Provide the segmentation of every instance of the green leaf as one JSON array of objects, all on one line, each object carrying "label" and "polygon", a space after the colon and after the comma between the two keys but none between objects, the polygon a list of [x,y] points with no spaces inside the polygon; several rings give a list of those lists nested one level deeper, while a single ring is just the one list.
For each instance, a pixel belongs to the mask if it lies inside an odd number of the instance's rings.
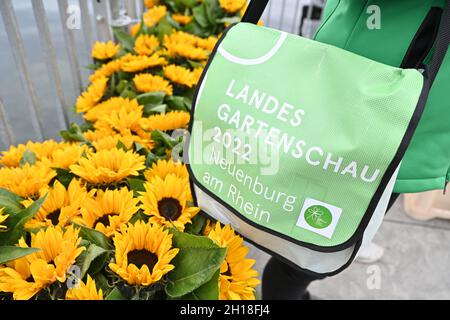
[{"label": "green leaf", "polygon": [[[77,259],[77,263],[78,265],[81,269],[81,277],[79,278],[84,278],[84,277],[88,271],[95,259],[107,253],[107,250],[96,245],[91,243],[86,249]],[[94,273],[90,273],[91,275]]]},{"label": "green leaf", "polygon": [[80,236],[84,239],[106,250],[110,250],[113,248],[111,240],[102,233],[96,230],[89,228],[83,226],[78,224],[74,223],[75,226],[80,229]]},{"label": "green leaf", "polygon": [[91,64],[90,64],[85,67],[86,69],[94,71],[100,68],[101,66],[101,64],[99,63],[93,63]]},{"label": "green leaf", "polygon": [[209,249],[220,248],[213,240],[207,237],[194,235],[181,232],[176,229],[171,229],[170,232],[173,236],[172,241],[174,247],[182,249],[185,248],[205,248]]},{"label": "green leaf", "polygon": [[98,291],[99,290],[102,289],[104,294],[108,294],[111,290],[110,286],[109,288],[108,280],[102,273],[98,273],[90,276],[95,280],[96,287]]},{"label": "green leaf", "polygon": [[145,190],[145,189],[144,185],[146,181],[144,180],[134,178],[130,178],[128,179],[127,179],[130,189],[136,192],[144,192]]},{"label": "green leaf", "polygon": [[151,92],[149,93],[145,93],[138,96],[136,98],[139,104],[144,106],[149,105],[158,106],[162,104],[164,100],[165,94],[164,92]]},{"label": "green leaf", "polygon": [[190,8],[192,8],[196,6],[198,2],[198,0],[181,0],[181,3],[183,3],[185,7]]},{"label": "green leaf", "polygon": [[143,154],[147,155],[148,153],[147,149],[141,144],[136,142],[134,142],[133,147],[133,151],[140,154],[145,155]]},{"label": "green leaf", "polygon": [[5,263],[10,262],[23,257],[39,251],[41,251],[41,249],[31,248],[23,248],[15,246],[4,246],[0,247],[0,265]]},{"label": "green leaf", "polygon": [[37,159],[35,153],[29,150],[25,150],[20,161],[20,165],[21,167],[25,165],[26,164],[32,165],[36,164]]},{"label": "green leaf", "polygon": [[165,18],[161,20],[157,27],[157,32],[159,41],[162,43],[164,39],[164,36],[171,33],[173,28],[172,24],[169,22],[167,18]]},{"label": "green leaf", "polygon": [[207,15],[206,8],[204,5],[202,5],[195,7],[193,10],[193,16],[195,21],[203,28],[208,28],[210,25]]},{"label": "green leaf", "polygon": [[123,142],[119,140],[116,146],[118,149],[121,149],[125,151],[128,151],[127,147],[122,143]]},{"label": "green leaf", "polygon": [[192,293],[192,294],[196,299],[197,300],[219,300],[219,282],[220,270],[217,270],[216,272],[211,279],[211,280],[206,283]]},{"label": "green leaf", "polygon": [[147,168],[149,168],[155,163],[159,160],[164,159],[160,157],[151,152],[148,153],[145,164]]},{"label": "green leaf", "polygon": [[190,112],[191,103],[190,102],[186,97],[178,96],[170,96],[165,99],[165,101],[168,105],[170,107],[171,111],[178,110],[176,111],[181,111]]},{"label": "green leaf", "polygon": [[180,297],[192,292],[200,287],[210,281],[219,269],[225,258],[226,254],[226,248],[192,248],[188,247],[181,250],[171,263],[176,267],[168,276],[168,282],[166,286],[166,293],[171,297],[175,298]]},{"label": "green leaf", "polygon": [[205,216],[201,214],[197,214],[192,220],[192,223],[187,225],[185,231],[185,232],[190,234],[199,235],[203,229],[204,226],[206,221],[206,217]]},{"label": "green leaf", "polygon": [[143,111],[143,115],[144,117],[148,117],[152,115],[157,114],[166,113],[167,111],[167,107],[169,107],[165,104],[157,105],[156,106],[153,104],[147,104],[149,105],[145,105]]},{"label": "green leaf", "polygon": [[[208,237],[191,235],[181,232],[176,229],[171,229],[173,246],[181,250],[172,262],[175,268],[169,275],[169,282],[166,287],[166,291],[169,296],[173,298],[178,298],[190,293],[198,289],[210,281],[215,274],[219,269],[226,256],[226,248],[221,248]],[[204,288],[198,293],[205,296]],[[209,284],[211,287],[213,284]]]},{"label": "green leaf", "polygon": [[204,66],[205,65],[201,62],[190,60],[188,60],[189,65],[193,68],[195,69],[196,68],[203,68]]},{"label": "green leaf", "polygon": [[45,200],[47,196],[44,197],[38,200],[33,203],[28,207],[17,213],[8,217],[4,224],[7,228],[7,232],[0,232],[0,246],[4,246],[15,245],[21,237],[25,235],[26,231],[24,227],[27,222],[36,214],[42,205]]},{"label": "green leaf", "polygon": [[165,133],[159,130],[156,130],[152,132],[151,137],[154,142],[166,147],[171,148],[172,148],[179,144],[180,141],[177,139],[173,139],[172,137]]},{"label": "green leaf", "polygon": [[223,14],[218,3],[219,2],[215,0],[213,1],[209,1],[207,0],[203,2],[206,10],[206,15],[208,20],[211,25],[215,27],[216,25],[216,20]]},{"label": "green leaf", "polygon": [[95,128],[93,123],[87,121],[83,123],[80,126],[80,128],[83,133],[88,131],[90,130],[94,130]]},{"label": "green leaf", "polygon": [[126,299],[118,288],[114,288],[108,295],[106,298],[106,300],[126,300]]},{"label": "green leaf", "polygon": [[67,142],[83,142],[88,143],[88,140],[84,137],[83,132],[78,124],[72,123],[70,128],[69,130],[61,131],[61,135],[63,139]]},{"label": "green leaf", "polygon": [[4,208],[6,214],[16,214],[22,211],[24,207],[19,203],[24,199],[19,196],[5,189],[0,189],[0,208]]},{"label": "green leaf", "polygon": [[63,184],[65,188],[69,188],[68,187],[75,176],[75,175],[70,172],[71,171],[66,169],[60,168],[55,168],[55,169],[57,173],[56,179],[62,184]]},{"label": "green leaf", "polygon": [[220,270],[217,270],[211,279],[211,280],[206,283],[194,291],[182,297],[177,299],[184,300],[203,300],[201,301],[210,300],[208,301],[215,300],[219,300],[219,282]]},{"label": "green leaf", "polygon": [[212,34],[211,30],[207,27],[205,28],[200,26],[196,20],[193,21],[193,22],[184,27],[184,31],[191,34],[201,37],[207,37],[211,35],[213,35]]},{"label": "green leaf", "polygon": [[182,26],[171,17],[173,16],[167,15],[165,19],[167,19],[167,21],[172,27],[173,28],[177,29],[178,31],[181,27]]},{"label": "green leaf", "polygon": [[130,83],[126,80],[121,80],[118,84],[116,88],[117,93],[120,95],[122,94],[124,90],[128,88],[129,84]]},{"label": "green leaf", "polygon": [[141,211],[140,211],[134,215],[130,220],[129,222],[133,224],[138,221],[142,221],[146,223],[148,222],[149,218],[149,216],[145,214]]},{"label": "green leaf", "polygon": [[113,29],[114,35],[118,42],[121,44],[122,48],[126,49],[128,52],[132,52],[134,49],[134,38],[129,34],[119,27],[113,27]]}]

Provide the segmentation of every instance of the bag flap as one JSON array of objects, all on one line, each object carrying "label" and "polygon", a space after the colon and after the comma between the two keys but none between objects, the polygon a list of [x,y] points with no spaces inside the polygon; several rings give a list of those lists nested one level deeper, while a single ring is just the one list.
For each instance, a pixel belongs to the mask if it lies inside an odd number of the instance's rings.
[{"label": "bag flap", "polygon": [[360,238],[385,187],[401,160],[420,116],[416,109],[424,82],[423,76],[416,70],[404,70],[382,64],[335,47],[278,31],[245,23],[240,23],[228,29],[219,42],[202,77],[201,84],[196,94],[190,128],[191,136],[187,162],[195,184],[253,226],[300,244],[322,251],[336,251],[350,246]]}]

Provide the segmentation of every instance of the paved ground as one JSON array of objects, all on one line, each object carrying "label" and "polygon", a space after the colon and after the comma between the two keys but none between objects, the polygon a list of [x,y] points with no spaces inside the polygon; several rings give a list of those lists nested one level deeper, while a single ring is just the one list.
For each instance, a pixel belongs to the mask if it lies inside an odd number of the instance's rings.
[{"label": "paved ground", "polygon": [[[314,283],[311,287],[311,293],[323,299],[450,299],[450,276],[448,275],[450,264],[450,222],[442,220],[435,220],[427,222],[422,222],[411,219],[404,212],[401,198],[393,207],[379,231],[374,242],[385,247],[385,253],[382,259],[373,266],[355,263],[340,275]],[[380,270],[380,288],[370,290],[367,283],[373,270]],[[269,256],[258,250],[254,249],[251,254],[258,261],[257,268],[261,272]]]}]

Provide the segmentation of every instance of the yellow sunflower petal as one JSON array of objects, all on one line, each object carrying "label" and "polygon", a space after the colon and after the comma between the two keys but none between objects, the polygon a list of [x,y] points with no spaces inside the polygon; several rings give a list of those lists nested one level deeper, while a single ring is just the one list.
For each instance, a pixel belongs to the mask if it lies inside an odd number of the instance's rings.
[{"label": "yellow sunflower petal", "polygon": [[115,252],[115,260],[109,266],[113,272],[114,272],[131,285],[149,286],[161,280],[164,275],[171,271],[174,267],[170,263],[173,258],[177,255],[180,249],[172,248],[172,235],[161,227],[140,221],[133,224],[128,224],[128,226],[122,227],[121,231],[116,233],[114,238]]}]

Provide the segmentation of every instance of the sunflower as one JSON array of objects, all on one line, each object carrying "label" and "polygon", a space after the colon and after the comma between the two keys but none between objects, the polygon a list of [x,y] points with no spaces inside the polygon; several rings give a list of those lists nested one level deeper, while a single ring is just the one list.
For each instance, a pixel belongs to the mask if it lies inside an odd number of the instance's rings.
[{"label": "sunflower", "polygon": [[113,111],[118,111],[123,109],[129,112],[136,111],[140,108],[139,104],[137,100],[119,97],[113,97],[99,104],[84,114],[83,116],[86,120],[91,122],[95,122],[107,115]]},{"label": "sunflower", "polygon": [[213,229],[215,229],[216,225],[216,223],[209,219],[207,219],[203,228],[203,230],[202,235],[207,236],[208,236]]},{"label": "sunflower", "polygon": [[169,95],[173,95],[173,89],[169,82],[158,75],[154,75],[146,73],[147,74],[139,74],[134,77],[134,82],[136,89],[140,92],[163,92]]},{"label": "sunflower", "polygon": [[0,169],[0,187],[8,190],[24,198],[34,198],[39,196],[39,191],[43,188],[48,188],[49,183],[56,175],[55,171],[42,163],[38,163],[35,165],[31,165],[27,163],[23,166],[18,168],[4,168]]},{"label": "sunflower", "polygon": [[144,173],[146,180],[149,181],[156,177],[161,177],[159,178],[164,179],[170,174],[174,174],[177,178],[182,179],[189,179],[189,175],[186,167],[187,166],[180,162],[175,162],[171,159],[169,160],[159,160],[155,163],[153,163],[152,168],[148,170]]},{"label": "sunflower", "polygon": [[[183,163],[179,162],[174,162],[172,158],[168,160],[159,160],[155,163],[153,163],[152,168],[144,172],[144,175],[147,181],[151,182],[154,178],[159,177],[164,180],[168,175],[172,174],[176,176],[176,177],[180,179],[189,181],[189,174],[186,167]],[[188,200],[191,201],[192,199],[192,195],[189,183],[186,188],[188,196]]]},{"label": "sunflower", "polygon": [[4,230],[8,228],[4,225],[1,224],[4,223],[7,219],[9,215],[3,213],[4,209],[5,208],[1,208],[0,211],[0,233],[3,229]]},{"label": "sunflower", "polygon": [[26,148],[36,154],[37,158],[37,159],[41,160],[42,158],[49,157],[55,152],[59,150],[61,150],[68,146],[69,146],[69,144],[65,142],[57,142],[53,140],[47,140],[43,142],[31,142],[31,141],[26,144]]},{"label": "sunflower", "polygon": [[229,13],[235,13],[239,11],[246,5],[247,1],[245,0],[219,0],[220,7]]},{"label": "sunflower", "polygon": [[129,132],[121,134],[119,134],[110,129],[99,129],[101,130],[89,131],[84,133],[85,138],[91,142],[93,146],[97,151],[114,149],[119,145],[119,141],[127,149],[131,149],[134,143],[138,143],[151,150],[154,146],[154,144],[150,137],[142,138],[139,136],[134,135]]},{"label": "sunflower", "polygon": [[159,130],[164,131],[170,131],[178,129],[187,128],[189,124],[190,120],[190,114],[187,112],[178,111],[174,111],[164,114],[160,114],[151,116],[147,118],[143,118],[141,121],[141,125],[144,130],[151,131]]},{"label": "sunflower", "polygon": [[148,9],[150,9],[159,4],[160,1],[158,0],[144,0],[145,7]]},{"label": "sunflower", "polygon": [[133,192],[128,190],[126,187],[119,190],[107,190],[105,191],[99,190],[95,198],[90,198],[83,202],[81,211],[82,216],[74,221],[101,232],[110,238],[114,233],[114,232],[119,230],[121,226],[127,224],[132,217],[140,209],[137,205],[139,201],[138,199],[133,197]]},{"label": "sunflower", "polygon": [[[49,226],[59,226],[63,227],[70,223],[72,219],[80,214],[80,205],[92,195],[92,192],[88,193],[85,187],[77,180],[73,179],[67,189],[58,181],[55,181],[51,189],[42,189],[40,193],[41,197],[47,196],[40,209],[32,219],[26,223],[26,228],[33,229]],[[23,201],[24,207],[29,207],[35,201],[28,199]]]},{"label": "sunflower", "polygon": [[115,252],[115,261],[109,264],[109,268],[129,284],[132,285],[149,286],[161,280],[163,276],[175,268],[170,263],[180,250],[172,247],[172,236],[168,231],[157,225],[139,221],[134,224],[130,224],[121,228],[121,231],[116,233],[114,238]]},{"label": "sunflower", "polygon": [[97,120],[93,126],[97,129],[111,129],[115,132],[120,133],[125,133],[130,132],[136,135],[140,136],[145,134],[139,124],[142,119],[143,110],[143,106],[138,106],[138,108],[131,110],[127,110],[123,108],[119,110],[113,110],[103,114],[102,117]]},{"label": "sunflower", "polygon": [[[150,149],[153,149],[153,143],[150,137],[150,134],[144,131],[140,125],[142,119],[143,107],[139,106],[137,109],[129,111],[123,108],[119,110],[114,110],[104,114],[101,119],[96,122],[94,126],[97,130],[104,130],[109,131],[111,136],[118,134],[124,138],[120,140],[128,141],[132,140]],[[110,137],[108,141],[112,141]]]},{"label": "sunflower", "polygon": [[138,24],[134,24],[130,29],[130,32],[131,36],[135,37],[141,28],[141,23],[136,23]]},{"label": "sunflower", "polygon": [[121,149],[116,148],[109,150],[102,150],[95,153],[89,153],[86,158],[81,158],[77,165],[69,166],[72,173],[80,177],[89,183],[95,185],[99,185],[115,183],[119,183],[128,177],[133,176],[138,176],[141,170],[145,169],[145,157],[130,151],[125,151]]},{"label": "sunflower", "polygon": [[21,144],[17,146],[13,146],[7,151],[2,152],[2,157],[0,163],[1,164],[8,167],[19,167],[24,154],[27,150],[35,154],[37,161],[41,161],[45,158],[51,157],[53,153],[59,150],[63,149],[70,145],[67,143],[59,143],[52,140],[48,140],[41,143],[29,141],[25,145]]},{"label": "sunflower", "polygon": [[42,158],[41,162],[48,166],[53,168],[57,168],[68,169],[71,165],[75,164],[84,153],[88,151],[88,147],[86,145],[74,144],[70,144],[72,145],[67,145],[60,149],[56,150],[50,155],[46,157]]},{"label": "sunflower", "polygon": [[134,73],[142,71],[149,68],[166,65],[167,61],[157,53],[156,53],[151,56],[139,55],[141,56],[134,56],[126,62],[122,63],[122,70],[126,72]]},{"label": "sunflower", "polygon": [[217,43],[218,39],[217,37],[211,36],[209,37],[204,39],[202,38],[198,38],[197,41],[196,45],[201,48],[206,50],[210,52],[212,52]]},{"label": "sunflower", "polygon": [[198,84],[198,82],[199,82],[204,70],[204,68],[196,68],[192,71],[193,75],[193,76],[195,80],[196,84]]},{"label": "sunflower", "polygon": [[[58,281],[62,283],[66,282],[66,275],[68,268],[74,264],[76,259],[85,249],[85,247],[80,247],[81,238],[78,236],[79,230],[70,226],[64,229],[52,226],[41,230],[35,234],[31,234],[31,247],[42,250],[9,263],[6,267],[0,269],[0,291],[12,293],[15,300],[27,300],[31,298],[43,289]],[[24,238],[19,240],[18,246],[24,248],[29,248]]]},{"label": "sunflower", "polygon": [[150,28],[154,27],[157,24],[167,15],[167,10],[166,6],[162,5],[156,5],[151,8],[146,12],[144,13],[143,18],[145,25]]},{"label": "sunflower", "polygon": [[164,46],[166,49],[167,55],[171,57],[182,57],[193,60],[206,60],[208,57],[208,53],[202,48],[197,46],[202,39],[198,37],[180,31],[178,32],[174,32],[169,35],[164,35]]},{"label": "sunflower", "polygon": [[97,41],[94,45],[92,51],[92,57],[97,60],[107,60],[112,58],[116,56],[120,49],[120,45],[116,45],[114,42],[110,41],[106,42],[107,43]]},{"label": "sunflower", "polygon": [[251,268],[256,262],[251,259],[246,259],[248,252],[248,248],[243,245],[243,238],[236,235],[234,231],[229,225],[223,227],[217,222],[208,235],[219,247],[227,248],[227,255],[220,269],[219,288],[221,300],[255,300],[255,287],[261,282],[257,279],[258,273]]},{"label": "sunflower", "polygon": [[11,146],[8,151],[3,151],[1,154],[0,165],[2,165],[8,167],[17,167],[19,166],[24,153],[27,149],[25,145],[21,144],[17,146]]},{"label": "sunflower", "polygon": [[193,19],[193,17],[188,15],[184,15],[179,13],[174,13],[172,16],[173,20],[180,24],[181,25],[186,25],[190,23]]},{"label": "sunflower", "polygon": [[188,69],[180,66],[174,65],[169,65],[165,67],[164,68],[164,75],[166,78],[179,85],[185,86],[191,88],[196,84],[195,78],[192,72]]},{"label": "sunflower", "polygon": [[173,58],[180,57],[192,60],[206,60],[208,57],[208,53],[203,49],[192,46],[188,44],[180,43],[175,43],[165,42],[164,45],[167,50],[167,55]]},{"label": "sunflower", "polygon": [[138,55],[149,55],[153,54],[160,44],[158,39],[156,36],[152,35],[141,35],[136,39],[134,47],[134,49]]},{"label": "sunflower", "polygon": [[170,173],[164,180],[157,176],[145,184],[145,192],[141,192],[140,199],[142,203],[141,207],[146,215],[150,216],[149,221],[158,225],[173,226],[183,232],[186,224],[191,223],[191,219],[201,210],[196,207],[188,207],[188,201],[190,201],[189,183],[188,179],[181,179]]},{"label": "sunflower", "polygon": [[98,69],[90,76],[90,81],[93,82],[99,79],[104,77],[108,78],[112,76],[115,73],[120,71],[122,66],[122,60],[120,59],[116,59],[104,64]]},{"label": "sunflower", "polygon": [[127,62],[133,59],[134,55],[133,56],[130,52],[120,58],[116,59],[104,64],[98,69],[90,76],[90,81],[93,82],[103,77],[109,78],[110,77],[115,73],[116,73],[122,70],[122,64]]},{"label": "sunflower", "polygon": [[86,285],[84,282],[80,281],[77,287],[69,289],[66,293],[65,300],[86,300],[90,301],[99,300],[104,300],[103,293],[102,289],[97,290],[96,284],[94,280],[88,275]]},{"label": "sunflower", "polygon": [[186,32],[180,31],[174,31],[170,34],[164,36],[164,42],[188,44],[192,46],[197,46],[198,43],[200,38],[192,34]]},{"label": "sunflower", "polygon": [[109,79],[106,77],[102,77],[95,80],[88,88],[78,99],[76,103],[76,109],[78,113],[82,113],[87,111],[94,107],[103,97],[106,91]]}]

